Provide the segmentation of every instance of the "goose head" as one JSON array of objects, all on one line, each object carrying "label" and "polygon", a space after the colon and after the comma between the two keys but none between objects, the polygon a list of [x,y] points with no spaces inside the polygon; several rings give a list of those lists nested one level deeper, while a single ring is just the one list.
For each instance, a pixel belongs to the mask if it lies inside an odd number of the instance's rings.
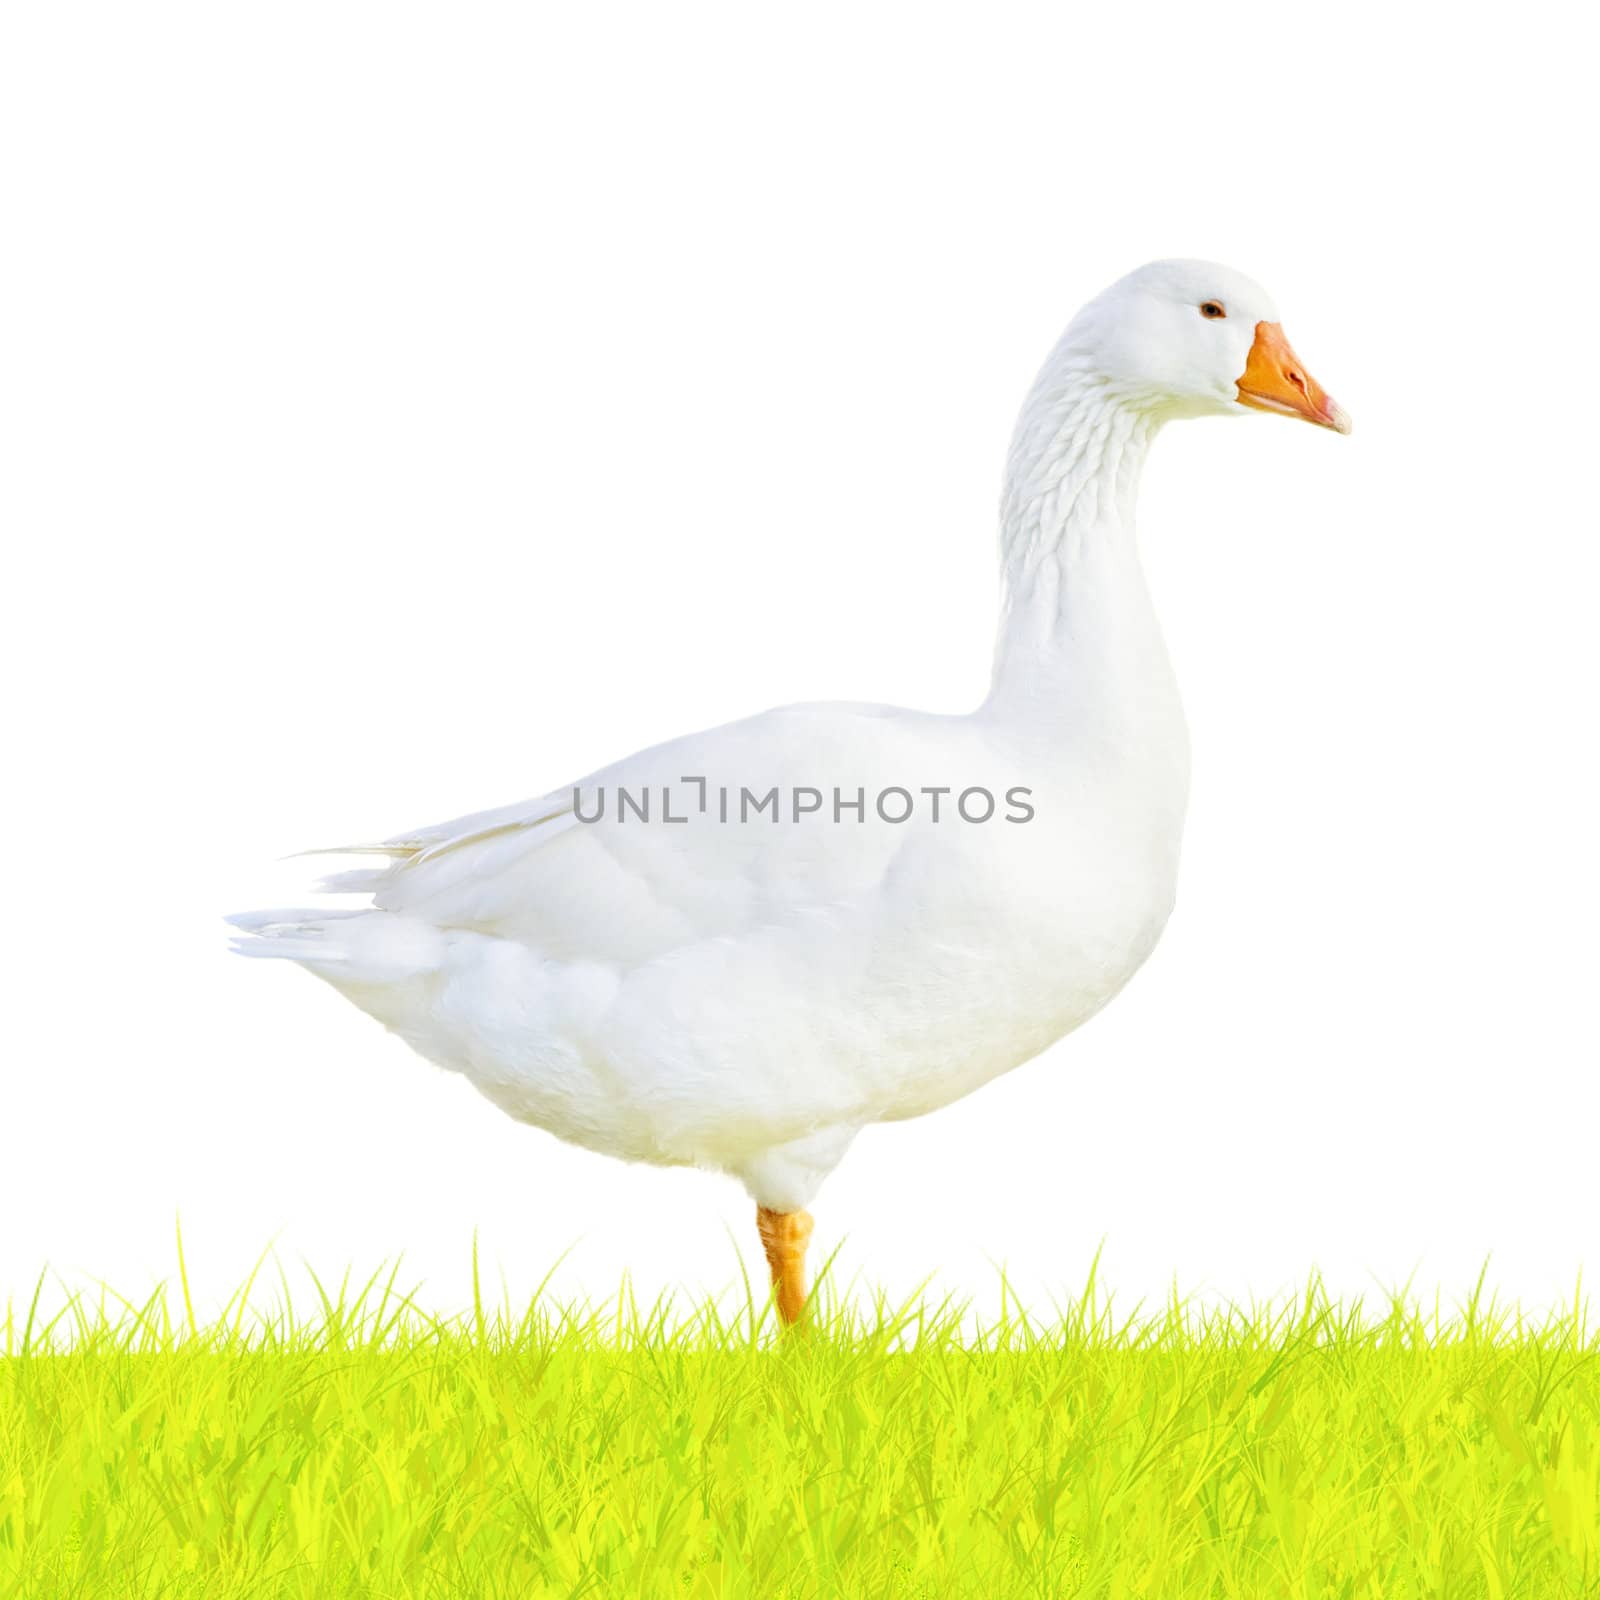
[{"label": "goose head", "polygon": [[1167,260],[1150,263],[1122,278],[1082,309],[1063,338],[1063,352],[1075,366],[1089,369],[1125,402],[1164,418],[1263,411],[1297,417],[1341,433],[1351,432],[1350,416],[1321,388],[1289,345],[1270,296],[1247,276],[1219,264],[1196,260]]}]

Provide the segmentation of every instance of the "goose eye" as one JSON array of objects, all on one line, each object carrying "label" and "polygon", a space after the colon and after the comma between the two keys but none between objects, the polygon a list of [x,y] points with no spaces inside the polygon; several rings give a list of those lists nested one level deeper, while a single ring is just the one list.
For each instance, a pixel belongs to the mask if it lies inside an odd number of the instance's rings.
[{"label": "goose eye", "polygon": [[1202,303],[1198,309],[1205,318],[1214,320],[1225,318],[1226,312],[1221,303],[1213,300]]}]

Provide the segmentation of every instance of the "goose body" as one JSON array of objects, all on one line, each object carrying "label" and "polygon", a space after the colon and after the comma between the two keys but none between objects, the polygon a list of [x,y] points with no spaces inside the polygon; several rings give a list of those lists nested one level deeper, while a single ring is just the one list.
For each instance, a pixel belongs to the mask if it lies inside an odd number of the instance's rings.
[{"label": "goose body", "polygon": [[259,912],[239,919],[246,954],[289,957],[316,973],[438,1065],[461,1073],[508,1114],[599,1152],[631,1160],[709,1166],[738,1176],[762,1208],[764,1238],[808,1204],[862,1125],[918,1115],[958,1099],[1048,1047],[1110,1001],[1153,949],[1173,905],[1188,779],[1188,744],[1178,694],[1134,546],[1133,503],[1145,451],[1166,419],[1208,410],[1287,409],[1344,430],[1345,418],[1320,391],[1248,394],[1242,380],[1276,314],[1253,282],[1210,263],[1168,262],[1142,269],[1084,308],[1047,362],[1024,405],[1010,452],[1002,510],[1003,609],[991,693],[974,712],[950,716],[853,703],[791,706],[670,741],[524,803],[422,829],[374,847],[383,864],[336,875],[326,886],[371,893],[368,910]]}]

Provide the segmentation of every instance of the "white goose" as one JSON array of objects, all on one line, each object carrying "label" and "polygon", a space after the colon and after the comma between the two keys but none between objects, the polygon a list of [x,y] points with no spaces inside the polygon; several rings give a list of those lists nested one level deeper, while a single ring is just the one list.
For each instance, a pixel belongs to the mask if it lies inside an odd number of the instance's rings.
[{"label": "white goose", "polygon": [[1189,773],[1183,711],[1134,547],[1133,507],[1146,450],[1168,419],[1266,409],[1348,433],[1348,419],[1297,362],[1264,291],[1236,271],[1201,261],[1164,261],[1141,267],[1089,303],[1070,324],[1027,397],[1011,446],[1002,509],[1003,608],[991,692],[976,712],[947,716],[855,703],[792,706],[668,742],[535,800],[418,830],[376,847],[384,866],[336,875],[325,888],[370,891],[371,909],[268,911],[238,918],[243,953],[299,961],[439,1065],[460,1072],[508,1114],[591,1149],[627,1159],[718,1168],[739,1177],[755,1200],[780,1312],[792,1322],[804,1306],[808,1205],[863,1125],[940,1108],[1029,1059],[1102,1008],[1149,955],[1172,908]]}]

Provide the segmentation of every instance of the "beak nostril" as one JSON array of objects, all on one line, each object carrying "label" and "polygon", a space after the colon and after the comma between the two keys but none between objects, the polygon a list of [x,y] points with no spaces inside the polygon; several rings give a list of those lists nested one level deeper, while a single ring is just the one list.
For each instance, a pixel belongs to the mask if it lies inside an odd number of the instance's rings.
[{"label": "beak nostril", "polygon": [[1306,382],[1302,373],[1295,369],[1290,369],[1286,374],[1290,382],[1304,394],[1306,391]]}]

